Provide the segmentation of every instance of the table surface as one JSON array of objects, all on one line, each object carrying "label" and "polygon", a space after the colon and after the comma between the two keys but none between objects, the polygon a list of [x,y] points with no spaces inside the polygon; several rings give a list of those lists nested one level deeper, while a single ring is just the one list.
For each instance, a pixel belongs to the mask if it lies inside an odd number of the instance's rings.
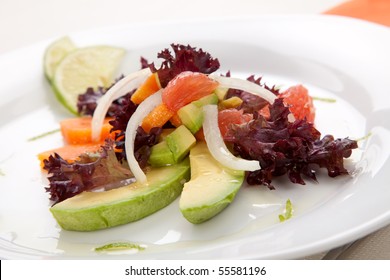
[{"label": "table surface", "polygon": [[[154,21],[167,21],[185,19],[200,19],[222,17],[240,17],[273,14],[318,14],[344,2],[344,0],[247,0],[236,1],[232,0],[197,0],[195,5],[188,6],[184,1],[175,0],[155,1],[106,0],[0,0],[0,55],[12,50],[20,48],[50,38],[59,37],[77,31],[105,26]],[[390,259],[390,226],[353,243],[334,250],[313,256],[308,256],[307,259]]]}]

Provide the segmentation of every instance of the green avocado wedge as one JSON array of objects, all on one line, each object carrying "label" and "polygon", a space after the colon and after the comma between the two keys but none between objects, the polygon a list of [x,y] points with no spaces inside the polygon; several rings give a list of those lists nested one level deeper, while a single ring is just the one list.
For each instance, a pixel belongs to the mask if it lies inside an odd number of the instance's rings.
[{"label": "green avocado wedge", "polygon": [[127,186],[102,192],[85,192],[63,201],[53,206],[50,210],[60,226],[65,230],[78,231],[93,231],[116,226],[136,221],[145,217],[163,208],[171,203],[180,195],[184,183],[189,179],[190,171],[189,160],[187,158],[178,164],[165,167],[152,168],[146,173],[148,184],[142,184],[135,182]]},{"label": "green avocado wedge", "polygon": [[206,143],[202,142],[198,142],[195,147],[192,148],[190,152],[191,176],[191,180],[185,183],[180,199],[180,209],[184,217],[191,223],[198,224],[208,220],[212,218],[226,208],[234,199],[244,180],[244,171],[237,171],[226,168],[219,163],[213,158],[208,149]]}]

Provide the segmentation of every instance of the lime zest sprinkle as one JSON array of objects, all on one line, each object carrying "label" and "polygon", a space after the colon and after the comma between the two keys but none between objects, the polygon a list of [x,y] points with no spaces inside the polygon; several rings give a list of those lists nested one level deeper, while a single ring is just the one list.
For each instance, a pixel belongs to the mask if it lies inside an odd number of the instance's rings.
[{"label": "lime zest sprinkle", "polygon": [[317,97],[312,97],[313,100],[325,102],[331,103],[335,103],[337,100],[333,98],[329,98]]},{"label": "lime zest sprinkle", "polygon": [[142,251],[146,249],[146,248],[147,247],[136,244],[135,244],[128,242],[114,242],[116,243],[111,243],[98,247],[94,249],[97,252],[108,251],[121,250],[136,249],[140,251]]},{"label": "lime zest sprinkle", "polygon": [[369,132],[364,136],[357,139],[354,141],[358,141],[357,142],[366,140],[370,137],[372,136],[372,132],[371,131]]},{"label": "lime zest sprinkle", "polygon": [[293,214],[293,211],[292,204],[289,198],[286,202],[285,210],[284,211],[284,215],[280,214],[279,217],[280,222],[283,222],[291,218]]},{"label": "lime zest sprinkle", "polygon": [[33,141],[37,140],[50,135],[55,133],[60,132],[60,129],[54,129],[56,130],[49,131],[36,136],[32,137],[26,140],[30,142]]}]

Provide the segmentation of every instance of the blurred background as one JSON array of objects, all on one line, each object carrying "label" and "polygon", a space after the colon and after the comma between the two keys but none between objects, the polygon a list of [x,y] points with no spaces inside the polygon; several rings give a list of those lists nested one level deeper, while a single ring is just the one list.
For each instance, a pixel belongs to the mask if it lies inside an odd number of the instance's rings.
[{"label": "blurred background", "polygon": [[199,0],[189,1],[171,0],[157,1],[153,0],[145,1],[119,0],[0,0],[0,54],[18,48],[46,39],[68,34],[72,32],[104,26],[143,22],[169,21],[194,19],[255,16],[269,14],[317,14],[327,10],[345,1],[345,0],[236,0]]}]

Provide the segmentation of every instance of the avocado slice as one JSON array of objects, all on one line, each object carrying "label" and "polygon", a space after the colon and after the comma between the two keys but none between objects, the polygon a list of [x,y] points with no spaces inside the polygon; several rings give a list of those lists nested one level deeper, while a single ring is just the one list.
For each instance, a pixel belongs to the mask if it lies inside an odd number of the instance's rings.
[{"label": "avocado slice", "polygon": [[201,223],[210,219],[219,213],[229,205],[234,200],[235,196],[243,182],[244,178],[244,171],[238,171],[232,170],[223,166],[213,158],[209,151],[205,142],[198,142],[195,147],[191,149],[190,154],[191,176],[191,180],[185,183],[180,199],[180,209],[184,217],[190,222],[196,224]]},{"label": "avocado slice", "polygon": [[143,218],[159,210],[168,205],[179,196],[185,181],[189,179],[190,173],[189,161],[188,158],[177,164],[165,167],[152,168],[146,173],[148,184],[141,184],[136,182],[126,186],[102,192],[85,192],[63,201],[53,206],[50,210],[60,226],[65,230],[82,231],[92,231],[116,226],[132,222]]}]

